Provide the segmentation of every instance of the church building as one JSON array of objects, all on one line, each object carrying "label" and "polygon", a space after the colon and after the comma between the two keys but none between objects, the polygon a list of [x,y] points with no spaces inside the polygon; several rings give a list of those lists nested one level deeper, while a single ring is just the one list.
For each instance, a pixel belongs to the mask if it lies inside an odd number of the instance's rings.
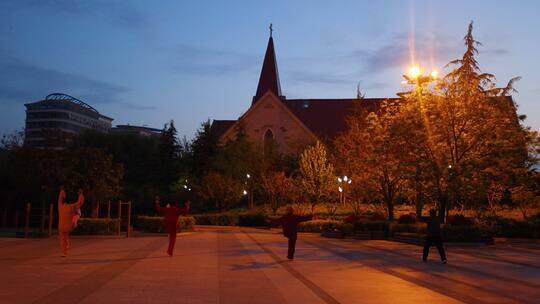
[{"label": "church building", "polygon": [[264,146],[265,142],[272,141],[277,144],[278,152],[285,155],[296,154],[316,141],[327,142],[333,139],[341,132],[346,130],[347,126],[346,118],[353,108],[356,101],[361,103],[370,111],[376,110],[383,99],[364,98],[360,102],[359,98],[343,99],[288,99],[282,94],[273,39],[271,33],[270,35],[256,92],[249,109],[236,120],[213,120],[212,129],[214,135],[218,137],[220,143],[224,143],[235,138],[238,125],[242,125],[245,129],[246,134],[251,142]]}]

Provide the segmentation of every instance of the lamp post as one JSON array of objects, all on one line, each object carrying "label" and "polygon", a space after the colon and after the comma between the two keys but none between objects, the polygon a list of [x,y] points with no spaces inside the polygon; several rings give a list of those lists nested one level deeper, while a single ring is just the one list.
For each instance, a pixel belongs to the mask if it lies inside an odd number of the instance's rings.
[{"label": "lamp post", "polygon": [[423,75],[422,70],[419,65],[414,65],[410,67],[407,73],[403,75],[404,79],[403,84],[411,84],[416,85],[416,89],[430,83],[431,82],[438,79],[438,70],[434,69],[430,71],[429,75]]},{"label": "lamp post", "polygon": [[346,187],[352,183],[352,179],[345,175],[345,176],[337,178],[339,184],[338,189],[338,190],[340,194],[340,205],[341,203],[344,207],[346,203],[346,190],[345,192]]},{"label": "lamp post", "polygon": [[254,207],[253,204],[253,191],[251,185],[251,176],[248,172],[246,175],[245,185],[246,189],[244,190],[243,191],[243,195],[246,196],[247,194],[248,198],[248,209],[252,209]]},{"label": "lamp post", "polygon": [[[423,75],[422,70],[419,65],[412,65],[408,71],[408,73],[403,75],[404,80],[401,84],[408,84],[416,86],[410,93],[404,93],[404,95],[409,94],[416,98],[420,116],[420,120],[424,125],[427,131],[427,142],[428,146],[432,147],[431,142],[431,138],[429,122],[427,115],[426,115],[423,101],[424,87],[437,80],[439,72],[434,68],[428,75]],[[420,215],[423,207],[423,195],[421,177],[422,179],[422,168],[417,165],[416,170],[415,184],[416,195],[415,202],[417,215]]]}]

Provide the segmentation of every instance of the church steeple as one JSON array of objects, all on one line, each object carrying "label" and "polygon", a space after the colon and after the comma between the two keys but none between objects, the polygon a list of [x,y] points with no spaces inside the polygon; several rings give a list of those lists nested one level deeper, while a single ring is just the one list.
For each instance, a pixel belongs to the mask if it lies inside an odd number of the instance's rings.
[{"label": "church steeple", "polygon": [[270,35],[266,51],[257,89],[256,94],[253,98],[252,104],[253,104],[268,91],[272,91],[276,96],[281,97],[281,91],[278,71],[277,64],[272,35],[272,24],[270,24]]}]

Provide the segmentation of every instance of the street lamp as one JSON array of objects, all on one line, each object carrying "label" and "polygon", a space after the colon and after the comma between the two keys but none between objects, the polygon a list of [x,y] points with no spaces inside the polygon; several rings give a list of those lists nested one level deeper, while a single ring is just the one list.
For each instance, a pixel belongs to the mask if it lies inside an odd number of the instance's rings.
[{"label": "street lamp", "polygon": [[438,74],[439,74],[438,70],[434,69],[430,71],[428,75],[424,75],[422,70],[419,65],[414,65],[409,68],[408,73],[403,75],[404,81],[401,82],[404,84],[411,84],[416,85],[416,90],[421,90],[422,86],[423,86],[433,81],[438,79]]},{"label": "street lamp", "polygon": [[416,65],[415,65],[410,68],[408,73],[410,77],[414,79],[419,78],[417,77],[421,75],[420,67]]},{"label": "street lamp", "polygon": [[253,190],[252,190],[250,181],[251,179],[251,174],[247,173],[246,176],[245,185],[247,189],[243,191],[244,196],[249,194],[248,199],[248,208],[251,209],[253,208]]},{"label": "street lamp", "polygon": [[345,205],[346,201],[346,192],[345,190],[347,185],[349,185],[352,183],[352,179],[345,175],[346,176],[341,177],[337,177],[338,183],[339,183],[338,190],[340,194],[340,204]]}]

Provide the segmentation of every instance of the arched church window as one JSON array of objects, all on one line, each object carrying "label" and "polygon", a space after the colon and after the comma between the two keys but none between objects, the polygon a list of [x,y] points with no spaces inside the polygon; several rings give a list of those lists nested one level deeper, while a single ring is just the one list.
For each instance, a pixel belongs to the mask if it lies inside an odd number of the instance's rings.
[{"label": "arched church window", "polygon": [[274,136],[272,130],[268,129],[267,129],[264,135],[264,138],[265,142],[268,141],[270,141],[274,139]]},{"label": "arched church window", "polygon": [[267,155],[271,155],[271,151],[273,150],[274,140],[274,135],[271,129],[267,129],[264,135],[264,154]]}]

